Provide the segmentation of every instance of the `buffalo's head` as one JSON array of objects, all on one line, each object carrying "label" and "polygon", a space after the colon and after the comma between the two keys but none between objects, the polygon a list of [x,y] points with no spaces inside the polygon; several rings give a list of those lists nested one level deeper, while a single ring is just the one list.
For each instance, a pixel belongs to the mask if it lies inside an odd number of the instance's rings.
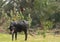
[{"label": "buffalo's head", "polygon": [[14,33],[15,27],[13,24],[10,24],[9,28],[8,28],[10,32],[10,34]]}]

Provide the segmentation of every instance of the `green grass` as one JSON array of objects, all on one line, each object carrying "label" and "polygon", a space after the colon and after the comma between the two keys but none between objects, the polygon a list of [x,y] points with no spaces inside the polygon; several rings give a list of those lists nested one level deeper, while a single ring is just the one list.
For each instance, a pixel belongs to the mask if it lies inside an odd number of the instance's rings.
[{"label": "green grass", "polygon": [[42,35],[38,35],[34,37],[33,37],[29,35],[28,36],[28,40],[26,41],[24,41],[24,35],[22,35],[18,34],[18,40],[14,41],[16,40],[12,41],[11,39],[11,35],[7,34],[0,34],[0,42],[60,42],[60,35],[57,36],[56,34],[56,36],[52,35],[47,35],[46,38],[42,38],[44,37]]}]

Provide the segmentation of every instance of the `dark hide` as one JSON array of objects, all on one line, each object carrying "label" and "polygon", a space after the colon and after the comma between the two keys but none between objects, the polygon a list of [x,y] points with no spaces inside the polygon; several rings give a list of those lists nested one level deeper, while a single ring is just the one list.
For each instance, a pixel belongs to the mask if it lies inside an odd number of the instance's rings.
[{"label": "dark hide", "polygon": [[28,22],[24,20],[23,21],[15,22],[16,21],[11,22],[9,29],[11,34],[12,34],[12,41],[14,38],[14,34],[15,36],[15,40],[17,40],[17,32],[22,32],[23,31],[25,35],[25,40],[27,40],[27,34]]}]

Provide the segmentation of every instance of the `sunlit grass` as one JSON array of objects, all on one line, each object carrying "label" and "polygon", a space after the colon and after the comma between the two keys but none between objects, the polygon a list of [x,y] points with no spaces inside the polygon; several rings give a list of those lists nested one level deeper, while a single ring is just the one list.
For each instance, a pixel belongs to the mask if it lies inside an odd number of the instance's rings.
[{"label": "sunlit grass", "polygon": [[14,41],[16,40],[12,41],[11,39],[11,35],[7,34],[0,34],[0,42],[60,42],[60,35],[54,36],[56,35],[47,35],[46,38],[42,38],[44,37],[42,35],[38,35],[34,37],[33,37],[29,35],[28,36],[28,40],[26,41],[24,41],[24,35],[22,35],[18,34],[18,40]]}]

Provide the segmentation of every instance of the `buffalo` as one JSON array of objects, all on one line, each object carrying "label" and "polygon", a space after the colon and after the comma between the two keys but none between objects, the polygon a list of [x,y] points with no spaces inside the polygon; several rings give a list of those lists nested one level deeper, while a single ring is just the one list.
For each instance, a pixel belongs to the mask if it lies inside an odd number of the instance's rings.
[{"label": "buffalo", "polygon": [[11,22],[9,28],[10,32],[12,35],[12,40],[14,40],[14,34],[15,36],[15,40],[17,40],[17,32],[22,32],[23,31],[25,35],[25,42],[27,39],[27,30],[29,26],[28,21],[24,20],[20,21],[15,21]]}]

